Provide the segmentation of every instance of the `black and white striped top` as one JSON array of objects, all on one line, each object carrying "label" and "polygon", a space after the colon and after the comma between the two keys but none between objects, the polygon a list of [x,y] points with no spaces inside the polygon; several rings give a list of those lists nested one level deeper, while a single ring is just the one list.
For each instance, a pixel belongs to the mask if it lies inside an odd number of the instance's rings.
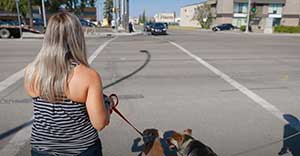
[{"label": "black and white striped top", "polygon": [[87,149],[94,144],[99,137],[97,131],[93,127],[88,117],[86,106],[85,104],[75,102],[68,99],[62,101],[64,102],[51,103],[41,98],[37,97],[38,98],[33,98],[34,110],[34,119],[32,127],[32,131],[31,142],[32,148],[38,151],[43,151],[48,153],[51,155],[61,155],[65,156],[72,155],[78,155]]}]

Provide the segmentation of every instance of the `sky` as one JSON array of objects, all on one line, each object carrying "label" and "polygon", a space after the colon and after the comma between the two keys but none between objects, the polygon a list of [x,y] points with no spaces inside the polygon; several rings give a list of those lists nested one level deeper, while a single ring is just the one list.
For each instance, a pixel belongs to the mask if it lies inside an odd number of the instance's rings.
[{"label": "sky", "polygon": [[142,15],[144,8],[147,16],[153,16],[157,13],[166,12],[176,12],[176,15],[179,16],[180,14],[180,8],[183,6],[191,4],[199,3],[205,0],[130,0],[130,16],[133,17],[138,17],[141,13]]}]

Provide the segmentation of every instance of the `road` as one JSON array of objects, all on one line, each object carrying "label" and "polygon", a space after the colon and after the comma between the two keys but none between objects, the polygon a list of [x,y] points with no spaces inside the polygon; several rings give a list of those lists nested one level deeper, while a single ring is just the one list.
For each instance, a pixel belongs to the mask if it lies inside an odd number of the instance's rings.
[{"label": "road", "polygon": [[[112,38],[87,38],[89,57],[96,51],[100,52],[90,64],[102,75],[103,84],[107,85],[130,73],[142,65],[146,59],[146,55],[138,51],[147,49],[151,55],[150,62],[137,74],[105,90],[105,94],[116,93],[120,96],[119,110],[137,127],[141,130],[148,128],[157,128],[163,133],[172,130],[180,132],[189,127],[193,130],[193,136],[212,147],[219,155],[226,156],[240,155],[247,156],[259,155],[270,156],[277,155],[282,145],[282,141],[263,148],[259,147],[282,139],[284,122],[280,115],[287,113],[300,117],[300,107],[298,106],[300,94],[300,36],[264,35],[253,35],[229,33],[218,33],[198,31],[173,31],[165,36],[140,35],[134,36],[119,36],[100,49],[102,45]],[[29,120],[32,116],[32,105],[22,86],[22,78],[0,92],[0,134]],[[0,82],[22,69],[34,58],[41,46],[42,40],[0,40]],[[104,155],[115,156],[125,155],[132,156],[139,154],[132,151],[133,141],[140,136],[114,113],[109,126],[99,133],[102,140]],[[30,135],[28,131],[22,130],[17,134],[0,141],[0,151],[12,151],[18,155],[29,155],[29,139]],[[20,141],[25,144],[9,146],[15,141]]]}]

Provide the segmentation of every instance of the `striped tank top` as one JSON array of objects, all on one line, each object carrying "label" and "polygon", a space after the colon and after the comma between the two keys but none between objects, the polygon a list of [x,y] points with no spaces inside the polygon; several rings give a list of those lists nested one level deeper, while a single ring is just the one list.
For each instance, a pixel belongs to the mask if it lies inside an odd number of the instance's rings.
[{"label": "striped tank top", "polygon": [[75,102],[69,99],[64,100],[61,102],[51,103],[41,98],[37,97],[38,98],[33,98],[34,112],[34,119],[32,127],[31,142],[32,148],[38,151],[46,152],[52,155],[57,156],[55,155],[71,156],[78,155],[86,150],[96,142],[99,138],[97,131],[93,127],[89,119],[86,108],[85,104]]}]

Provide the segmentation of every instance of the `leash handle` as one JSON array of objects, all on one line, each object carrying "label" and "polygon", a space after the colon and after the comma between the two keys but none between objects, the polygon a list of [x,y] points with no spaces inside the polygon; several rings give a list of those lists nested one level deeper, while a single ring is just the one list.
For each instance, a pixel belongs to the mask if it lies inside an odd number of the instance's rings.
[{"label": "leash handle", "polygon": [[109,97],[109,98],[113,103],[111,107],[110,112],[111,114],[114,110],[115,113],[119,115],[119,117],[120,117],[135,130],[139,135],[143,136],[142,132],[141,132],[131,123],[130,122],[116,107],[117,107],[119,103],[119,99],[117,95],[115,94],[111,94]]},{"label": "leash handle", "polygon": [[110,113],[110,115],[113,111],[113,109],[117,107],[119,103],[119,99],[117,95],[115,94],[111,94],[109,97],[109,100],[110,98],[111,102],[113,102],[113,103],[110,110],[109,109]]}]

